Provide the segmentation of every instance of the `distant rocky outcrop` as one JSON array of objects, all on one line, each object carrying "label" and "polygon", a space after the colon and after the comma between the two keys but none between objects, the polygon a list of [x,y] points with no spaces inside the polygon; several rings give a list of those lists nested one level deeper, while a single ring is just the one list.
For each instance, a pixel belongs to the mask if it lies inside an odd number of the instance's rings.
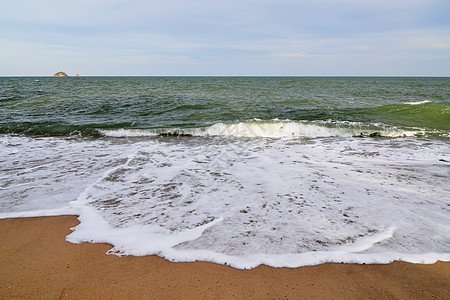
[{"label": "distant rocky outcrop", "polygon": [[64,72],[58,72],[54,74],[53,77],[67,77],[68,75]]},{"label": "distant rocky outcrop", "polygon": [[75,77],[81,77],[81,75],[80,74],[76,74]]}]

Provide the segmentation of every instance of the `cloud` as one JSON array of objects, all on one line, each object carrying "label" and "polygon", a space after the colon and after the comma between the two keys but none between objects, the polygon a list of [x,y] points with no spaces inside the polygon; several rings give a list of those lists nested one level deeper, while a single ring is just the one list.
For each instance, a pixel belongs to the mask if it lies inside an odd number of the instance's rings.
[{"label": "cloud", "polygon": [[294,58],[300,58],[309,57],[319,55],[321,54],[302,53],[278,53],[273,55],[273,56],[277,57]]},{"label": "cloud", "polygon": [[[45,0],[39,1],[16,0],[3,2],[0,14],[0,25],[2,32],[0,43],[0,74],[23,74],[27,69],[20,64],[27,64],[28,68],[37,74],[44,64],[50,67],[80,68],[95,74],[138,74],[142,75],[161,74],[230,74],[307,74],[320,70],[326,74],[350,73],[355,74],[382,74],[403,73],[400,67],[394,67],[391,61],[394,56],[402,66],[409,66],[404,73],[448,74],[448,51],[450,40],[449,1],[439,0],[319,0],[315,1],[297,0],[198,1],[174,0],[169,2],[136,0],[64,1]],[[419,63],[425,56],[431,62],[428,68],[424,68],[425,63]],[[342,65],[332,60],[346,61]]]}]

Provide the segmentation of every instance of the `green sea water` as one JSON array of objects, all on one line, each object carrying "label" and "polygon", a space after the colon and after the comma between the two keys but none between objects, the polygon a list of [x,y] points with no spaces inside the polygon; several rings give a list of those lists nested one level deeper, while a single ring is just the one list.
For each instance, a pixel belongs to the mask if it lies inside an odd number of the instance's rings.
[{"label": "green sea water", "polygon": [[54,136],[79,134],[89,136],[99,136],[102,130],[155,130],[160,133],[187,133],[186,129],[204,128],[216,124],[295,122],[303,124],[314,124],[328,128],[356,128],[352,133],[358,133],[357,128],[363,128],[367,134],[393,129],[413,132],[417,135],[447,136],[450,132],[450,78],[332,77],[78,77],[53,78],[49,77],[0,77],[0,133]]}]

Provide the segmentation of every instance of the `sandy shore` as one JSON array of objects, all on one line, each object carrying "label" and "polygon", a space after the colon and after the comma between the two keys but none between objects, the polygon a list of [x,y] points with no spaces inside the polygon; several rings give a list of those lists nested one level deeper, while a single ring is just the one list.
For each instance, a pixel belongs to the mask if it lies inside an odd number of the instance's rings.
[{"label": "sandy shore", "polygon": [[106,244],[71,244],[65,241],[65,236],[70,233],[70,228],[79,224],[75,216],[61,216],[57,217],[15,219],[0,220],[0,299],[17,298],[147,298],[167,299],[180,298],[198,299],[205,298],[244,298],[269,299],[300,298],[347,299],[352,298],[393,299],[423,299],[432,298],[445,299],[450,297],[450,263],[439,262],[432,265],[411,264],[398,262],[387,265],[366,265],[330,264],[292,269],[261,266],[251,270],[237,270],[230,267],[203,262],[187,263],[171,263],[157,256],[135,257],[118,257],[104,254],[111,247]]}]

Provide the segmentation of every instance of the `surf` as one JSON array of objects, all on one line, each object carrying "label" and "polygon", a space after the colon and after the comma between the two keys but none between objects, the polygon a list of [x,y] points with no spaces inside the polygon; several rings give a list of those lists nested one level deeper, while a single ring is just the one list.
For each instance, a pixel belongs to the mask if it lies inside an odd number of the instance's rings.
[{"label": "surf", "polygon": [[172,136],[190,136],[201,137],[212,136],[242,138],[312,138],[335,137],[388,137],[392,138],[401,137],[406,137],[423,136],[432,133],[423,129],[409,130],[405,130],[380,124],[365,124],[354,122],[318,121],[314,122],[283,120],[274,119],[269,121],[257,120],[250,120],[246,122],[224,123],[218,123],[208,126],[193,128],[168,128],[146,129],[131,129],[103,130],[98,130],[99,134],[106,137],[114,137],[118,138],[133,137]]}]

